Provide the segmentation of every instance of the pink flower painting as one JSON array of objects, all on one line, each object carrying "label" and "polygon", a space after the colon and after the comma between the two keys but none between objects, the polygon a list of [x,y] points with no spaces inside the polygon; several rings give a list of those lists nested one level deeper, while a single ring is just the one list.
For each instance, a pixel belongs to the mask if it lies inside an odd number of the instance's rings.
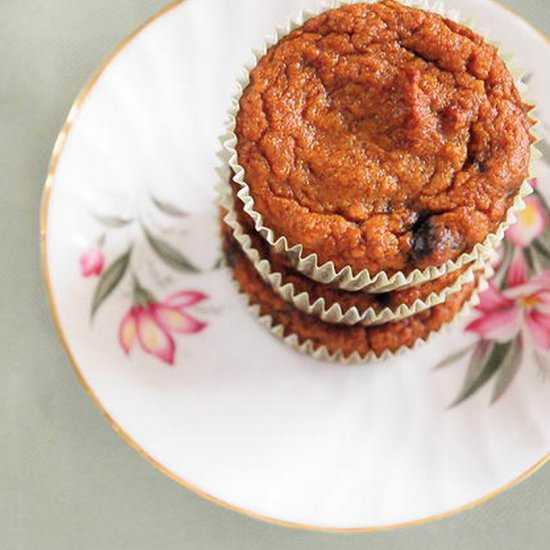
[{"label": "pink flower painting", "polygon": [[451,365],[466,355],[470,357],[463,387],[452,405],[457,405],[470,398],[489,383],[493,385],[492,402],[498,401],[508,390],[521,368],[525,357],[531,356],[541,373],[546,376],[550,371],[550,301],[550,233],[549,228],[550,210],[537,180],[531,180],[535,193],[525,200],[526,208],[517,215],[517,223],[509,229],[493,263],[496,273],[488,288],[480,297],[480,302],[476,309],[477,316],[464,330],[479,337],[477,343],[445,359],[439,366]]},{"label": "pink flower painting", "polygon": [[119,328],[119,343],[127,355],[136,341],[137,341],[143,351],[156,357],[167,364],[174,365],[176,347],[174,339],[174,334],[193,334],[201,332],[207,324],[195,318],[188,312],[189,308],[205,300],[207,296],[201,292],[191,291],[183,291],[169,297],[162,302],[138,300],[123,318]]},{"label": "pink flower painting", "polygon": [[[175,365],[177,335],[191,335],[199,333],[205,329],[208,324],[194,316],[193,308],[209,298],[203,291],[185,290],[170,294],[164,300],[158,300],[154,295],[162,293],[168,284],[173,285],[173,275],[197,275],[202,272],[177,246],[166,238],[167,229],[188,222],[189,215],[178,206],[152,196],[150,207],[155,210],[155,216],[145,217],[123,217],[93,213],[93,218],[103,226],[96,237],[97,245],[86,250],[79,258],[80,273],[84,278],[98,277],[91,303],[91,321],[104,304],[121,286],[127,290],[121,296],[132,294],[131,304],[118,326],[118,343],[128,357],[136,346],[147,354],[168,365]],[[119,250],[107,264],[103,248]],[[162,225],[153,221],[162,216],[164,221]],[[120,242],[125,242],[125,249],[120,249]],[[147,289],[140,281],[147,281]],[[217,261],[213,269],[221,264]]]},{"label": "pink flower painting", "polygon": [[528,246],[537,238],[543,235],[548,224],[548,214],[537,196],[530,196],[525,199],[526,206],[517,216],[517,223],[510,227],[506,234],[506,238],[517,247],[524,248]]},{"label": "pink flower painting", "polygon": [[509,341],[521,334],[524,342],[530,341],[542,351],[550,351],[550,271],[546,271],[530,279],[528,277],[528,266],[523,256],[520,252],[513,261],[507,273],[507,287],[501,292],[492,283],[488,290],[481,295],[477,309],[480,315],[467,326],[466,330],[475,333],[485,340],[490,340],[501,343]]},{"label": "pink flower painting", "polygon": [[102,273],[105,261],[105,257],[102,251],[99,247],[92,247],[82,253],[79,259],[80,270],[83,277],[87,277],[98,276]]}]

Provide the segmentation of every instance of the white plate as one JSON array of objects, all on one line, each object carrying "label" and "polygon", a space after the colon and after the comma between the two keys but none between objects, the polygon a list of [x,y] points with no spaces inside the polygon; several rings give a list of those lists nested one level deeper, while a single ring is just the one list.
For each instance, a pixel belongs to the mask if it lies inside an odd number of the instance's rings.
[{"label": "white plate", "polygon": [[[232,286],[227,269],[212,269],[219,257],[217,213],[214,203],[218,142],[235,77],[253,47],[261,43],[263,36],[302,8],[318,6],[317,0],[190,0],[170,6],[116,50],[78,98],[55,148],[44,200],[42,231],[46,278],[54,316],[63,341],[85,386],[123,438],[178,482],[230,508],[279,523],[316,529],[370,529],[430,520],[484,500],[543,464],[550,449],[550,383],[544,383],[534,353],[537,343],[528,343],[518,373],[499,401],[490,405],[499,372],[469,400],[449,409],[463,384],[467,368],[466,356],[437,371],[432,367],[452,352],[478,341],[460,325],[421,350],[380,364],[356,368],[323,363],[293,352],[267,333],[249,314]],[[539,116],[550,121],[549,44],[525,23],[490,1],[452,0],[447,5],[476,18],[528,70],[532,96],[540,102]],[[179,322],[186,335],[153,326],[147,316],[128,317],[123,337],[127,343],[136,317],[143,323],[143,337],[126,356],[119,341],[119,325],[132,305],[132,272],[159,302],[179,291],[196,291],[209,295],[185,294],[165,306],[165,328]],[[132,245],[132,258],[122,281],[100,306],[92,322],[90,312],[97,281],[115,280],[125,261],[112,264]],[[203,272],[195,273],[172,269],[184,256]],[[154,236],[157,253],[146,240],[139,218]],[[539,188],[550,180],[550,171],[545,164],[540,169]],[[185,210],[185,215],[152,199]]]}]

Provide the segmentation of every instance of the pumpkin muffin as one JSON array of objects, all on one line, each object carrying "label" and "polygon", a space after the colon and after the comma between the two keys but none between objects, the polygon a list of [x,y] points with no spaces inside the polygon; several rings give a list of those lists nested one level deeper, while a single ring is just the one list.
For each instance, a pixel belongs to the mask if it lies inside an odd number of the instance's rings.
[{"label": "pumpkin muffin", "polygon": [[235,129],[238,164],[244,168],[244,179],[265,227],[288,240],[290,246],[302,244],[305,256],[314,252],[321,263],[333,262],[337,270],[350,266],[355,274],[366,269],[371,275],[383,271],[390,275],[441,265],[471,251],[503,222],[528,172],[531,145],[529,107],[523,103],[510,73],[494,47],[468,28],[436,14],[384,0],[375,4],[350,4],[314,17],[273,45],[250,73],[250,82],[241,96]]},{"label": "pumpkin muffin", "polygon": [[243,294],[247,295],[251,303],[259,306],[261,315],[270,315],[273,320],[273,326],[280,325],[284,326],[284,336],[297,335],[301,343],[307,340],[311,341],[316,349],[324,345],[331,353],[342,352],[345,358],[356,352],[363,356],[372,351],[379,357],[386,351],[395,352],[404,346],[411,347],[420,339],[425,339],[432,333],[436,332],[446,324],[452,321],[475,291],[476,282],[465,285],[461,291],[450,296],[446,302],[442,304],[403,320],[370,327],[360,325],[350,326],[329,324],[299,311],[287,303],[266,283],[262,279],[237,243],[226,239],[224,243],[224,250],[228,265],[232,270],[234,278]]},{"label": "pumpkin muffin", "polygon": [[[258,252],[260,257],[268,261],[271,268],[271,273],[279,273],[281,277],[281,287],[289,284],[293,284],[295,297],[302,293],[307,293],[310,305],[322,298],[325,304],[324,312],[338,303],[344,315],[352,308],[356,308],[360,315],[365,316],[368,309],[377,315],[389,310],[398,316],[398,309],[402,306],[412,307],[418,300],[425,301],[434,294],[440,296],[439,302],[461,289],[457,288],[443,296],[444,291],[455,284],[472,266],[467,266],[434,280],[416,286],[384,293],[374,293],[345,291],[329,285],[318,283],[301,274],[292,267],[285,256],[276,252],[251,228],[249,219],[243,211],[237,200],[235,214],[245,233],[250,238],[252,247]],[[227,247],[240,246],[233,235],[233,229],[223,222],[222,227],[222,236],[227,242]],[[227,212],[222,209],[222,219]],[[406,316],[399,312],[400,317]]]}]

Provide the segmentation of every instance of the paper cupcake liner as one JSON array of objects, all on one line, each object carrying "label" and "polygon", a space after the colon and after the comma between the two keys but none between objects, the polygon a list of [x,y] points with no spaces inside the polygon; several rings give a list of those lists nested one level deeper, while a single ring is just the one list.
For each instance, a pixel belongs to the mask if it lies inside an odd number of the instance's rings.
[{"label": "paper cupcake liner", "polygon": [[[488,235],[482,243],[476,244],[472,250],[439,266],[432,266],[422,270],[416,269],[409,273],[399,272],[389,275],[383,271],[372,274],[366,269],[355,273],[349,265],[337,270],[333,262],[320,263],[316,253],[305,255],[302,244],[291,245],[284,235],[277,237],[273,230],[263,224],[263,216],[254,209],[254,200],[245,179],[244,168],[239,164],[237,155],[236,117],[239,110],[239,102],[243,92],[249,83],[250,72],[271,47],[283,37],[302,25],[306,20],[325,11],[328,6],[315,11],[305,11],[296,19],[289,21],[286,27],[278,27],[275,34],[266,38],[262,47],[253,51],[253,58],[245,65],[242,76],[237,80],[236,91],[232,98],[229,112],[227,130],[223,138],[226,161],[233,172],[233,180],[240,188],[237,195],[244,204],[244,211],[252,218],[256,231],[279,253],[286,254],[297,270],[317,282],[334,285],[341,289],[353,291],[365,289],[371,292],[386,292],[420,284],[437,278],[478,260],[486,259],[503,239],[505,232],[516,220],[516,216],[525,206],[523,199],[533,191],[527,181],[533,176],[533,162],[541,157],[534,143],[531,148],[530,176],[522,185],[504,219],[495,232]],[[431,2],[427,0],[402,0],[402,4],[431,11],[473,28],[474,24],[470,21],[462,21],[457,10],[446,10],[442,2]],[[523,101],[528,102],[525,96],[526,86],[521,80],[522,71],[510,63],[511,56],[502,54],[499,49],[499,53],[514,77]],[[330,7],[338,7],[356,2],[352,0],[340,0],[332,3]],[[532,131],[533,139],[540,140],[539,136]],[[366,0],[372,4],[376,0]]]},{"label": "paper cupcake liner", "polygon": [[296,351],[309,355],[319,360],[347,364],[372,363],[384,361],[401,355],[406,352],[417,350],[430,342],[437,336],[445,333],[453,328],[472,312],[473,308],[479,304],[479,294],[488,288],[487,278],[489,274],[484,274],[470,297],[451,321],[443,325],[437,330],[432,332],[425,338],[418,338],[413,345],[409,346],[404,345],[396,351],[385,350],[382,354],[378,355],[372,351],[364,355],[356,352],[346,355],[341,349],[331,353],[325,345],[319,345],[308,339],[302,341],[297,334],[286,334],[286,327],[281,324],[276,324],[270,314],[262,315],[260,306],[254,303],[251,297],[241,291],[238,283],[234,280],[237,290],[250,311],[258,320],[260,324],[281,341]]},{"label": "paper cupcake liner", "polygon": [[235,209],[235,200],[231,187],[226,184],[218,186],[219,200],[220,204],[227,212],[223,221],[231,228],[233,237],[239,244],[242,250],[265,282],[287,302],[306,314],[316,316],[326,323],[352,325],[361,324],[365,326],[371,326],[404,319],[443,303],[447,300],[449,296],[461,290],[464,285],[473,281],[475,272],[485,267],[486,262],[477,260],[449,286],[439,292],[433,292],[424,299],[417,299],[410,305],[402,304],[396,308],[385,307],[378,310],[372,307],[361,309],[355,306],[347,309],[337,302],[328,305],[324,298],[313,299],[306,291],[300,292],[296,290],[294,284],[286,282],[283,274],[273,270],[271,264],[254,246],[251,238],[238,221]]}]

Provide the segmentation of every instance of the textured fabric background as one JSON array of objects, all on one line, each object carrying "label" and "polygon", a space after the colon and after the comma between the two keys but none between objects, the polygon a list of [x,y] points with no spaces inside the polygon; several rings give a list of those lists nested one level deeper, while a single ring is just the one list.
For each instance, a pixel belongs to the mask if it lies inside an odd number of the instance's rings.
[{"label": "textured fabric background", "polygon": [[[476,509],[444,521],[412,529],[362,535],[330,535],[288,530],[260,523],[219,508],[191,494],[160,474],[117,437],[81,389],[55,336],[48,314],[40,272],[38,242],[39,200],[54,139],[77,92],[100,61],[124,36],[163,5],[165,0],[0,0],[0,443],[0,549],[5,550],[119,550],[166,550],[186,548],[197,550],[330,549],[347,550],[365,548],[370,550],[419,549],[547,549],[550,544],[550,466],[520,486]],[[547,0],[501,0],[550,36],[550,12]]]}]

